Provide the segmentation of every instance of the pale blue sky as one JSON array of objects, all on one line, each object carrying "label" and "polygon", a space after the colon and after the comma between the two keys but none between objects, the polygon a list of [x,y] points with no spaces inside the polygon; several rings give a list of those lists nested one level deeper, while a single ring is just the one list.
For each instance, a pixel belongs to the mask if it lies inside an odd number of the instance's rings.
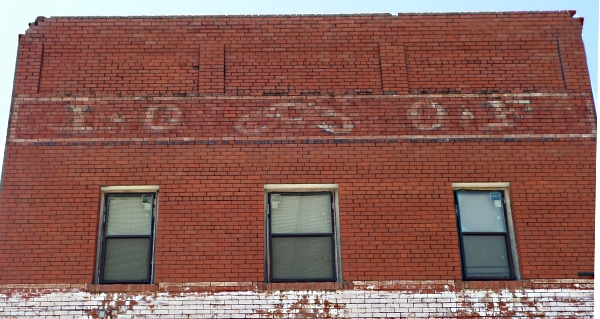
[{"label": "pale blue sky", "polygon": [[393,1],[376,0],[364,1],[355,0],[345,1],[338,0],[264,1],[225,0],[202,1],[182,0],[99,0],[95,1],[85,0],[2,0],[0,7],[0,43],[4,43],[0,54],[0,156],[3,155],[14,73],[18,35],[24,33],[30,23],[38,16],[118,16],[145,15],[188,15],[263,14],[360,13],[456,12],[501,11],[528,11],[577,10],[577,17],[585,17],[583,36],[593,88],[597,96],[598,50],[598,0],[517,0],[487,1],[445,0]]}]

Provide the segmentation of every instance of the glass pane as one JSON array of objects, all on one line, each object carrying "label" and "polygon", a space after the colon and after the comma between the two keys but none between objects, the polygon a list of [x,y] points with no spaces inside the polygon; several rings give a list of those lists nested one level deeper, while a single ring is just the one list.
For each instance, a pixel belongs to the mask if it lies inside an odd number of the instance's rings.
[{"label": "glass pane", "polygon": [[271,206],[271,232],[276,234],[280,233],[332,233],[332,227],[331,193],[318,193],[320,194],[301,195],[279,194],[270,194]]},{"label": "glass pane", "polygon": [[461,227],[461,231],[480,232],[506,232],[505,226],[504,215],[501,192],[495,191],[458,191],[457,195]]},{"label": "glass pane", "polygon": [[271,253],[272,257],[271,261],[272,265],[272,279],[296,279],[300,280],[317,279],[334,279],[333,260],[332,237],[303,237],[287,238],[275,237],[272,241]]},{"label": "glass pane", "polygon": [[505,238],[504,236],[463,236],[463,247],[465,255],[466,275],[470,278],[510,278],[510,269],[508,255]]},{"label": "glass pane", "polygon": [[148,194],[144,195],[139,195],[118,196],[108,196],[108,216],[107,235],[147,235],[151,234],[151,228],[152,208],[153,196]]},{"label": "glass pane", "polygon": [[103,276],[105,281],[118,281],[122,282],[133,281],[149,281],[150,277],[149,269],[150,251],[150,239],[146,238],[129,238],[125,239],[107,238],[106,245],[106,252]]}]

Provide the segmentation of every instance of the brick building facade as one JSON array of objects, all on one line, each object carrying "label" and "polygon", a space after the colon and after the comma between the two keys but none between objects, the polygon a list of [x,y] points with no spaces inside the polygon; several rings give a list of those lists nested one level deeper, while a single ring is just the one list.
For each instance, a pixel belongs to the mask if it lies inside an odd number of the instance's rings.
[{"label": "brick building facade", "polygon": [[525,317],[592,318],[596,118],[581,36],[582,20],[566,12],[361,15],[153,17],[39,17],[20,38],[0,197],[0,314],[9,318],[378,318]]}]

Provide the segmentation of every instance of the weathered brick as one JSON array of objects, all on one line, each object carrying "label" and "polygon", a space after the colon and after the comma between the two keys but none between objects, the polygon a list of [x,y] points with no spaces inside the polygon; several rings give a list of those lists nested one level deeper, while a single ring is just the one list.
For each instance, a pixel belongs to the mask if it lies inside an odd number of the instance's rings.
[{"label": "weathered brick", "polygon": [[[5,317],[97,317],[99,309],[114,310],[114,317],[320,318],[489,317],[591,317],[593,279],[580,279],[578,273],[593,271],[596,120],[578,19],[566,12],[361,15],[154,17],[40,17],[20,39],[0,198],[0,310]],[[338,184],[342,279],[339,283],[264,283],[264,188],[265,184]],[[154,285],[94,285],[102,186],[159,185]],[[452,183],[510,182],[510,202],[521,281],[462,281]]]}]

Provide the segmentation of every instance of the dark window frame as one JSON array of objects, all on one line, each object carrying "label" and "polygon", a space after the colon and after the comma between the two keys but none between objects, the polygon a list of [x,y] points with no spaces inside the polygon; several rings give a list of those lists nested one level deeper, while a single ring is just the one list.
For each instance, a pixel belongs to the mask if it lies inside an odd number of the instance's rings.
[{"label": "dark window frame", "polygon": [[[101,215],[100,254],[98,270],[98,284],[152,284],[154,276],[155,235],[156,211],[158,192],[108,192],[103,194],[103,205]],[[148,277],[143,280],[105,280],[106,250],[108,239],[129,239],[134,239],[141,238],[148,239],[148,254],[149,258],[148,263]],[[131,196],[151,196],[152,200],[150,202],[151,206],[150,235],[107,235],[107,230],[110,211],[110,202],[109,197],[126,197]]]},{"label": "dark window frame", "polygon": [[[267,226],[268,246],[266,255],[268,260],[265,260],[265,269],[268,269],[265,275],[265,282],[337,282],[339,278],[337,268],[338,270],[337,246],[336,239],[337,235],[336,201],[335,190],[322,190],[292,191],[272,191],[267,193]],[[333,277],[329,278],[273,278],[273,258],[272,243],[273,237],[278,238],[311,237],[329,237],[331,241],[332,272]],[[272,218],[271,219],[272,195],[289,196],[307,196],[317,194],[326,194],[330,196],[330,203],[331,233],[281,233],[273,234],[271,230]]]},{"label": "dark window frame", "polygon": [[[461,269],[462,279],[465,281],[486,281],[509,280],[517,280],[517,275],[515,270],[516,266],[513,257],[513,246],[511,242],[512,231],[511,230],[511,225],[509,222],[510,215],[507,210],[506,190],[500,189],[475,189],[454,189],[454,195],[455,209],[457,228],[459,239],[459,245],[461,261]],[[470,231],[466,232],[462,231],[460,210],[458,198],[458,192],[495,192],[500,193],[501,197],[502,208],[504,219],[505,232],[478,232]],[[503,235],[507,254],[507,260],[509,273],[509,277],[495,277],[491,276],[487,277],[470,277],[467,275],[466,264],[466,259],[464,245],[464,238],[470,236],[495,236],[496,238]]]}]

